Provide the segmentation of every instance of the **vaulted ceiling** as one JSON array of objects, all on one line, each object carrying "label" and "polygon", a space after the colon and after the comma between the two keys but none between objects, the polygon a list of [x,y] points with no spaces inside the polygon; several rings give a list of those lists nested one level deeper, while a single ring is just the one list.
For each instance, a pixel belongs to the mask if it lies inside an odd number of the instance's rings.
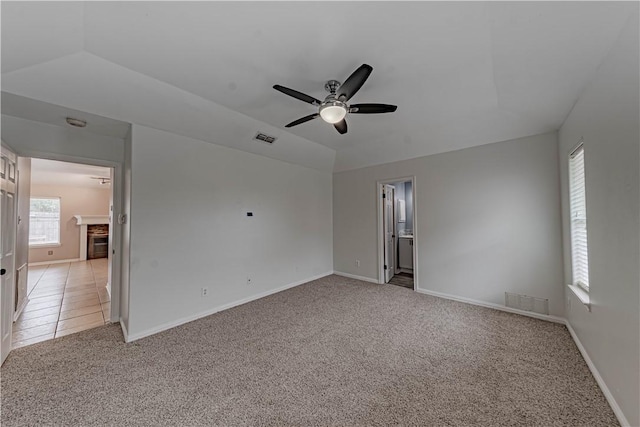
[{"label": "vaulted ceiling", "polygon": [[[581,92],[607,54],[630,15],[638,10],[636,3],[590,2],[89,2],[2,2],[2,91],[119,120],[141,124],[323,170],[346,170],[558,130]],[[283,125],[315,111],[313,107],[271,89],[277,83],[321,99],[325,98],[324,83],[332,78],[343,82],[362,62],[373,66],[373,73],[351,102],[381,102],[399,105],[395,114],[348,116],[349,134],[339,135],[331,126],[318,119],[286,130]],[[279,137],[273,147],[251,140],[258,130]]]}]

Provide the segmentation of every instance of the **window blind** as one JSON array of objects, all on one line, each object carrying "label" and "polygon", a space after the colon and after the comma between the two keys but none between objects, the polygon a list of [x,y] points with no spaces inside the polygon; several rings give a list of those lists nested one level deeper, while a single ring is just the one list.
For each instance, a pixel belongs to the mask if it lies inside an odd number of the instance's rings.
[{"label": "window blind", "polygon": [[572,152],[569,159],[570,197],[571,231],[571,245],[573,280],[573,284],[580,286],[587,290],[589,289],[588,263],[587,230],[586,205],[585,178],[584,159],[584,148],[581,144],[577,149]]}]

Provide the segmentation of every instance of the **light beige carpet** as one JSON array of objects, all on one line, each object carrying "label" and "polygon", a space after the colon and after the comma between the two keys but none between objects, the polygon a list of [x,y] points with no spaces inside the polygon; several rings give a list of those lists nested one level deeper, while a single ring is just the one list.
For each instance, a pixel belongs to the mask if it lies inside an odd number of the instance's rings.
[{"label": "light beige carpet", "polygon": [[372,284],[331,276],[125,345],[118,325],[106,326],[12,351],[1,371],[1,421],[3,426],[33,425],[88,426],[96,425],[343,426],[386,425],[589,426],[617,425],[617,421],[564,326],[419,294],[397,286]]}]

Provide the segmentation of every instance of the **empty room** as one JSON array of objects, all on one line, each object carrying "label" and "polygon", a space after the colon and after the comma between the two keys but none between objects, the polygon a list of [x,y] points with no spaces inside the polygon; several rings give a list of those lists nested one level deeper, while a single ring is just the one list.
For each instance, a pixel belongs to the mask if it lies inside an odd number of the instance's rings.
[{"label": "empty room", "polygon": [[[1,2],[0,326],[0,423],[4,426],[64,425],[297,426],[640,426],[640,2],[419,2],[383,1]],[[58,164],[74,167],[84,189],[63,188],[53,179]]]}]

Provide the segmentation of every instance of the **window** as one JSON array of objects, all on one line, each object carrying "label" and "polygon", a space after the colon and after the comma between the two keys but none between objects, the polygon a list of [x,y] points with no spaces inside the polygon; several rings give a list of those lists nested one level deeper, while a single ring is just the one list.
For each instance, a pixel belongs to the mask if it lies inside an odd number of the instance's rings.
[{"label": "window", "polygon": [[29,246],[49,245],[56,245],[60,244],[60,198],[30,198],[30,205]]},{"label": "window", "polygon": [[580,287],[586,291],[589,291],[588,259],[587,236],[586,201],[585,184],[584,153],[584,148],[582,142],[569,156],[569,177],[570,199],[571,231],[571,249],[573,280],[573,284]]}]

